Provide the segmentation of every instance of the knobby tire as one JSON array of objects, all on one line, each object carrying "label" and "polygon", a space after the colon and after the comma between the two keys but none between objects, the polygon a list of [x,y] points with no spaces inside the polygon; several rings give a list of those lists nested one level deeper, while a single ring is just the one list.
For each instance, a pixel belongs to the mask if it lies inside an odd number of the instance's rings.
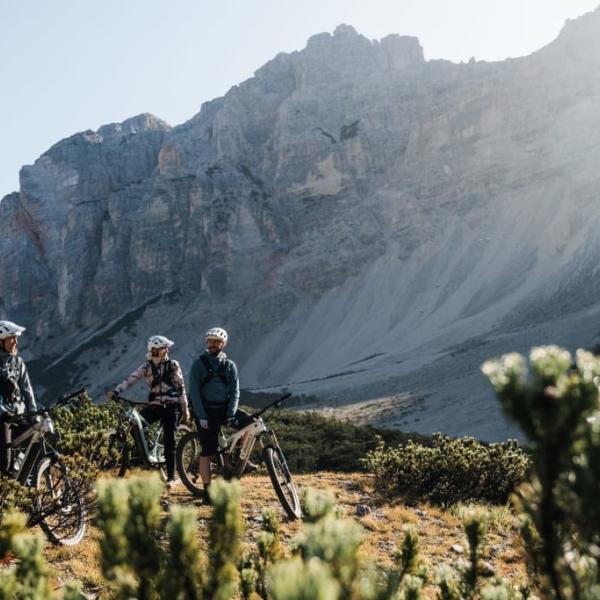
[{"label": "knobby tire", "polygon": [[263,450],[263,459],[265,463],[273,486],[277,496],[288,517],[292,520],[297,519],[301,517],[301,510],[299,496],[280,449],[269,446]]},{"label": "knobby tire", "polygon": [[201,496],[203,493],[203,487],[199,471],[199,462],[201,450],[201,444],[197,432],[191,431],[183,436],[177,445],[176,452],[176,467],[181,480],[185,487],[195,496]]},{"label": "knobby tire", "polygon": [[40,524],[51,543],[71,546],[79,543],[85,534],[86,526],[86,510],[84,502],[74,487],[73,483],[64,466],[50,457],[46,457],[39,461],[34,476],[34,485],[41,493],[40,500]]}]

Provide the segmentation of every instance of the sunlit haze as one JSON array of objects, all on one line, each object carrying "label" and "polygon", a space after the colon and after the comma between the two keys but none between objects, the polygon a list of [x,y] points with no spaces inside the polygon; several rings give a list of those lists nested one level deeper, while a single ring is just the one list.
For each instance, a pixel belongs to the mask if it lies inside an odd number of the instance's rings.
[{"label": "sunlit haze", "polygon": [[456,0],[450,3],[445,0],[303,0],[223,0],[219,2],[200,0],[88,0],[79,3],[72,0],[0,0],[0,45],[2,60],[0,68],[0,110],[3,138],[0,154],[0,197],[18,188],[18,171],[23,164],[30,164],[53,143],[80,130],[96,129],[104,123],[117,122],[143,112],[151,112],[175,126],[194,115],[204,101],[223,95],[230,87],[251,76],[255,70],[278,53],[302,49],[311,35],[332,30],[341,23],[349,24],[368,38],[379,39],[390,33],[418,36],[427,59],[442,58],[453,60],[499,60],[528,54],[554,40],[566,20],[594,9],[600,0]]}]

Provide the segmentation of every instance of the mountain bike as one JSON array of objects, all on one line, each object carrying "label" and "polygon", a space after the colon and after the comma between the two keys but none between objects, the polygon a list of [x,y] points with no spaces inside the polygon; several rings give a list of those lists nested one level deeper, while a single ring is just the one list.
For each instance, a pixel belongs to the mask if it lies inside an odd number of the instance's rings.
[{"label": "mountain bike", "polygon": [[17,435],[10,445],[12,449],[9,471],[17,482],[36,491],[30,519],[34,524],[39,524],[51,542],[68,546],[77,544],[85,534],[87,512],[82,490],[71,477],[66,466],[60,462],[61,455],[51,445],[47,437],[54,433],[54,426],[51,415],[56,409],[66,405],[83,394],[85,389],[61,396],[52,407],[47,407],[31,413],[20,415],[7,410],[11,423],[27,427]]},{"label": "mountain bike", "polygon": [[[219,433],[219,444],[216,458],[218,467],[226,478],[240,477],[243,473],[257,440],[262,450],[261,455],[265,464],[278,499],[290,519],[301,518],[301,510],[299,497],[286,461],[273,430],[269,429],[263,420],[262,415],[271,409],[280,407],[292,394],[287,394],[266,405],[259,411],[248,416],[249,424],[229,435],[225,434],[225,430],[222,426]],[[197,431],[190,431],[181,438],[176,448],[176,462],[179,475],[186,488],[194,495],[202,495],[203,488],[199,473],[199,462],[201,450],[200,440]]]},{"label": "mountain bike", "polygon": [[163,434],[162,424],[152,432],[151,425],[139,412],[139,408],[148,406],[148,403],[131,400],[118,396],[114,396],[112,401],[128,406],[127,410],[121,415],[119,423],[116,428],[108,432],[109,437],[107,459],[101,466],[102,470],[114,471],[118,477],[124,477],[132,462],[132,450],[136,451],[135,456],[142,465],[159,470],[162,477],[166,480]]}]

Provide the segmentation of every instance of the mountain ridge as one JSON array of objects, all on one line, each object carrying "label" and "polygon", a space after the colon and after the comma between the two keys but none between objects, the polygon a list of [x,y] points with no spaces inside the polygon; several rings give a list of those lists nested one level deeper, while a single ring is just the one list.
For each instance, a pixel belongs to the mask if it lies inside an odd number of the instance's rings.
[{"label": "mountain ridge", "polygon": [[[511,430],[497,415],[476,366],[486,354],[545,341],[554,321],[581,323],[596,315],[595,265],[600,251],[594,235],[600,147],[594,106],[600,97],[599,53],[600,10],[566,25],[555,42],[527,57],[494,63],[425,61],[417,38],[392,35],[374,43],[347,26],[310,38],[304,50],[278,55],[222,97],[203,104],[200,113],[175,128],[147,113],[62,140],[21,172],[21,190],[0,202],[2,313],[31,327],[26,354],[36,359],[38,380],[46,384],[62,371],[98,391],[134,367],[142,355],[142,339],[158,330],[172,332],[185,367],[202,342],[199,333],[217,321],[232,329],[232,355],[240,362],[244,386],[260,389],[289,386],[295,393],[320,396],[325,405],[399,396],[398,418],[391,425],[429,430],[444,414],[448,433],[470,432],[493,438]],[[100,342],[73,359],[69,350],[95,335]],[[105,323],[122,322],[112,339],[104,339]],[[474,427],[468,420],[488,406],[491,414]],[[565,327],[554,338],[568,345],[576,340]],[[406,396],[417,400],[419,414],[405,411]],[[364,370],[344,366],[372,355]],[[595,335],[588,325],[579,340],[593,344]]]}]

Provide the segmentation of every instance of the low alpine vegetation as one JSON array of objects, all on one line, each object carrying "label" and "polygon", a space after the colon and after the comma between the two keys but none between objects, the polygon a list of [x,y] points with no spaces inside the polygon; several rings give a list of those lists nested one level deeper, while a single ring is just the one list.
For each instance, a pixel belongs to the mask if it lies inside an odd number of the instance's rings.
[{"label": "low alpine vegetation", "polygon": [[[100,530],[99,546],[102,571],[108,586],[108,597],[153,600],[164,598],[176,600],[243,598],[249,600],[397,600],[422,597],[426,585],[442,598],[525,598],[500,578],[491,579],[483,562],[486,515],[475,511],[465,515],[464,523],[469,551],[466,560],[453,567],[435,568],[420,555],[417,529],[409,524],[401,531],[399,548],[394,553],[392,567],[384,568],[361,552],[366,531],[355,519],[341,516],[332,493],[308,489],[303,496],[305,523],[289,544],[283,542],[280,527],[273,511],[265,509],[262,515],[262,531],[255,536],[256,543],[244,550],[241,543],[244,527],[240,506],[240,486],[238,482],[214,481],[210,492],[213,510],[206,550],[200,543],[197,534],[195,510],[191,507],[171,506],[166,519],[162,517],[161,500],[162,484],[156,474],[125,480],[104,480],[99,483],[97,524]],[[49,570],[42,557],[43,537],[25,530],[25,518],[18,513],[9,513],[0,528],[0,561],[11,555],[17,559],[14,565],[0,572],[0,598],[83,599],[76,581],[60,592],[51,593]]]},{"label": "low alpine vegetation", "polygon": [[374,450],[369,451],[363,462],[367,470],[374,474],[377,488],[389,497],[396,497],[408,502],[425,501],[435,504],[447,505],[462,502],[476,501],[498,504],[506,503],[510,495],[525,479],[529,465],[528,455],[513,440],[502,444],[485,444],[468,437],[456,439],[436,434],[430,447],[410,440],[405,444],[393,447],[386,447],[382,439]]}]

